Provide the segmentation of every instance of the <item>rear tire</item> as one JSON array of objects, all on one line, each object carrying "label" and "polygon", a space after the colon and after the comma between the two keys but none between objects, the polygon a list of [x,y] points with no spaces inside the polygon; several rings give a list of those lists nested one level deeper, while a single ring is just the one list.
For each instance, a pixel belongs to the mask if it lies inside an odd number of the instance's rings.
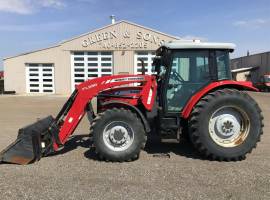
[{"label": "rear tire", "polygon": [[189,122],[190,136],[192,143],[199,153],[208,158],[223,161],[240,160],[245,159],[246,154],[251,152],[253,148],[255,148],[258,141],[260,141],[260,137],[263,133],[262,126],[263,128],[263,117],[261,113],[261,110],[256,102],[247,93],[232,89],[221,89],[208,94],[199,101],[193,109]]},{"label": "rear tire", "polygon": [[118,161],[118,162],[135,160],[139,157],[140,151],[145,146],[146,140],[146,136],[143,124],[142,123],[135,113],[133,113],[129,110],[113,108],[114,109],[109,109],[102,113],[99,113],[97,117],[95,118],[91,127],[90,131],[93,135],[93,140],[96,151],[100,158],[109,161]]}]

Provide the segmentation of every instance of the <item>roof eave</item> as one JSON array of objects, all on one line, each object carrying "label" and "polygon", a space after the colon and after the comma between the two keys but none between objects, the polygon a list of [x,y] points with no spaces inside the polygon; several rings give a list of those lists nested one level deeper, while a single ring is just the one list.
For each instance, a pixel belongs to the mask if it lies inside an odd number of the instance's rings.
[{"label": "roof eave", "polygon": [[26,55],[37,52],[49,49],[54,48],[61,46],[62,45],[57,44],[59,45],[56,45],[50,46],[46,48],[38,49],[31,51],[15,55],[14,56],[4,57],[3,60],[5,60],[17,57]]}]

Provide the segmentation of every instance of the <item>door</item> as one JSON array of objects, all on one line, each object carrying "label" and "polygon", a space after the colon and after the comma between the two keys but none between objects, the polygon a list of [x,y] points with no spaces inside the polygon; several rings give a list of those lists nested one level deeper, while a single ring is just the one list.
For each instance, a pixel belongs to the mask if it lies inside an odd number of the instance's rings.
[{"label": "door", "polygon": [[26,87],[27,93],[55,93],[54,78],[54,68],[53,64],[42,64],[30,63],[26,65]]},{"label": "door", "polygon": [[71,52],[71,75],[72,91],[74,90],[75,86],[76,85],[89,79],[91,79],[104,76],[109,76],[113,74],[113,59],[112,52],[90,52],[79,51],[75,52]]},{"label": "door", "polygon": [[166,95],[166,102],[167,112],[180,112],[190,98],[200,89],[209,83],[211,79],[209,69],[209,50],[203,50],[199,51],[199,50],[194,51],[190,50],[184,51],[178,51],[173,54],[172,62],[172,66],[169,74]]}]

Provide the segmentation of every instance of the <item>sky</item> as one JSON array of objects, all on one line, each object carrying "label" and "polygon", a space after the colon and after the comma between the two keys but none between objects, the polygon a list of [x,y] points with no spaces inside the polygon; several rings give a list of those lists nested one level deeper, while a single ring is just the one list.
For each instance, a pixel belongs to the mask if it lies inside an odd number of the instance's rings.
[{"label": "sky", "polygon": [[107,25],[111,23],[109,16],[113,14],[116,16],[116,21],[125,20],[133,22],[166,33],[186,39],[191,39],[195,38],[211,42],[232,42],[236,44],[237,48],[231,57],[237,57],[246,55],[248,50],[252,54],[266,51],[270,51],[270,0],[205,0],[201,1],[195,0],[89,0],[0,0],[0,70],[3,69],[3,65],[2,58],[54,45],[62,41]]}]

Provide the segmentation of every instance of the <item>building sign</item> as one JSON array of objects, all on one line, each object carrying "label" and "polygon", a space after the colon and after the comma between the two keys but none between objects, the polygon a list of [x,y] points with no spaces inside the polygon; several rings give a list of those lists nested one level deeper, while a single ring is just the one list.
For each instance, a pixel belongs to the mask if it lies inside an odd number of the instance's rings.
[{"label": "building sign", "polygon": [[126,31],[119,33],[115,31],[108,31],[110,32],[105,32],[99,33],[92,35],[89,36],[82,41],[82,46],[85,47],[90,47],[93,45],[99,45],[104,49],[117,49],[121,50],[130,49],[147,49],[149,44],[153,44],[159,46],[161,46],[165,41],[158,36],[151,33],[139,31],[136,33],[131,34],[130,31]]}]

